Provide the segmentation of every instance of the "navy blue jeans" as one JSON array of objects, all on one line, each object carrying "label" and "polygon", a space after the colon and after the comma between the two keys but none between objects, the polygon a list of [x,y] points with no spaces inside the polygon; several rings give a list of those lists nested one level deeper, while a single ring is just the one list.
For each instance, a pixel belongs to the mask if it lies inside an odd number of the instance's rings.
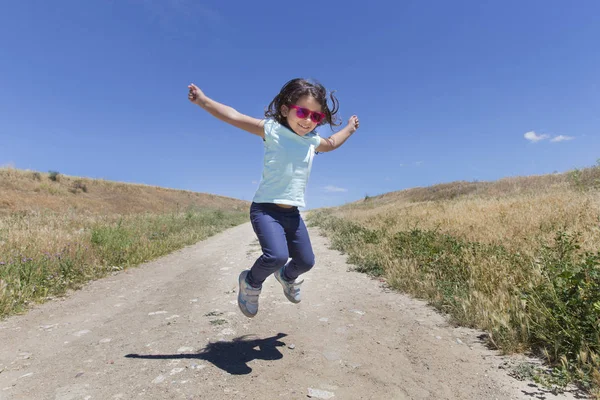
[{"label": "navy blue jeans", "polygon": [[315,259],[307,229],[297,207],[289,208],[284,208],[272,203],[252,203],[250,210],[250,217],[253,228],[258,238],[263,253],[256,261],[252,267],[247,279],[250,284],[255,287],[260,287],[267,277],[282,267],[291,259],[285,270],[285,279],[294,280],[300,275],[310,270],[315,265]]}]

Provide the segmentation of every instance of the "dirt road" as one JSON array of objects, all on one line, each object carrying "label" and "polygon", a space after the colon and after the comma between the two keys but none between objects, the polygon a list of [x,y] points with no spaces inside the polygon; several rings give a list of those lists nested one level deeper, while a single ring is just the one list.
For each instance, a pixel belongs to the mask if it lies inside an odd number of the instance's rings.
[{"label": "dirt road", "polygon": [[278,283],[271,277],[265,282],[258,315],[253,319],[245,318],[237,309],[237,278],[240,271],[250,266],[260,252],[250,224],[244,224],[158,260],[90,284],[84,289],[37,307],[25,315],[10,318],[0,323],[0,399],[304,399],[308,398],[366,399],[567,399],[566,395],[556,396],[507,376],[507,370],[498,368],[505,360],[482,345],[477,331],[449,326],[444,318],[421,302],[383,288],[381,283],[362,274],[349,271],[344,256],[328,248],[328,241],[314,229],[310,230],[318,265],[306,276],[302,303],[295,305],[286,300]]}]

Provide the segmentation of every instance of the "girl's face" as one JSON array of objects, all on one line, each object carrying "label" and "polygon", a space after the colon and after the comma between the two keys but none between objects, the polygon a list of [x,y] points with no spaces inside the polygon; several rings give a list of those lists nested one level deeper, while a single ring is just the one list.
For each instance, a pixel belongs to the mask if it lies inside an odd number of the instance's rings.
[{"label": "girl's face", "polygon": [[[281,108],[282,115],[286,118],[288,125],[294,132],[300,136],[303,136],[313,131],[316,127],[318,123],[313,121],[311,117],[311,113],[307,113],[303,118],[298,117],[298,110],[284,105]],[[322,108],[319,102],[313,96],[303,96],[293,105],[302,108],[307,109],[313,112],[322,113]]]}]

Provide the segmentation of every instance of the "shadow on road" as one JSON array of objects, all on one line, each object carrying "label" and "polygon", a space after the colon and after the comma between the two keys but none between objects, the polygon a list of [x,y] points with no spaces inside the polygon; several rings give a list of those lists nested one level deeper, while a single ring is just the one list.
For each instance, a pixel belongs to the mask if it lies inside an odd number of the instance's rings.
[{"label": "shadow on road", "polygon": [[205,360],[213,364],[217,367],[233,375],[242,375],[250,373],[252,370],[247,364],[248,362],[256,359],[265,360],[274,360],[281,359],[284,355],[276,348],[284,346],[286,344],[278,340],[288,335],[283,333],[280,333],[275,336],[263,339],[250,339],[251,335],[247,335],[236,338],[231,341],[222,341],[210,343],[197,354],[191,354],[187,353],[181,354],[146,355],[134,354],[129,354],[125,355],[126,358],[149,359],[198,359]]}]

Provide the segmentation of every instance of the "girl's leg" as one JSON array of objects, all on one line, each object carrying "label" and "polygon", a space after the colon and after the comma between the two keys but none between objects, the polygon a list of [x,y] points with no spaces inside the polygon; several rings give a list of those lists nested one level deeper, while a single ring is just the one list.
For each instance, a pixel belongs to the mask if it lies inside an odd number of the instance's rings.
[{"label": "girl's leg", "polygon": [[287,264],[275,273],[275,277],[283,287],[283,291],[288,300],[295,304],[301,302],[301,286],[303,280],[297,281],[299,275],[308,271],[313,267],[315,262],[314,255],[306,227],[298,211],[297,212],[287,218],[284,225],[289,253],[292,258]]},{"label": "girl's leg", "polygon": [[263,253],[256,261],[248,274],[247,282],[254,287],[260,287],[267,277],[282,267],[288,260],[288,246],[286,240],[286,234],[281,222],[281,217],[276,210],[269,209],[253,203],[250,215],[253,228],[257,236],[262,249]]},{"label": "girl's leg", "polygon": [[286,280],[291,281],[295,280],[300,275],[309,271],[315,265],[315,258],[307,229],[303,220],[298,212],[296,219],[286,226],[287,244],[291,260],[286,266],[283,272]]}]

